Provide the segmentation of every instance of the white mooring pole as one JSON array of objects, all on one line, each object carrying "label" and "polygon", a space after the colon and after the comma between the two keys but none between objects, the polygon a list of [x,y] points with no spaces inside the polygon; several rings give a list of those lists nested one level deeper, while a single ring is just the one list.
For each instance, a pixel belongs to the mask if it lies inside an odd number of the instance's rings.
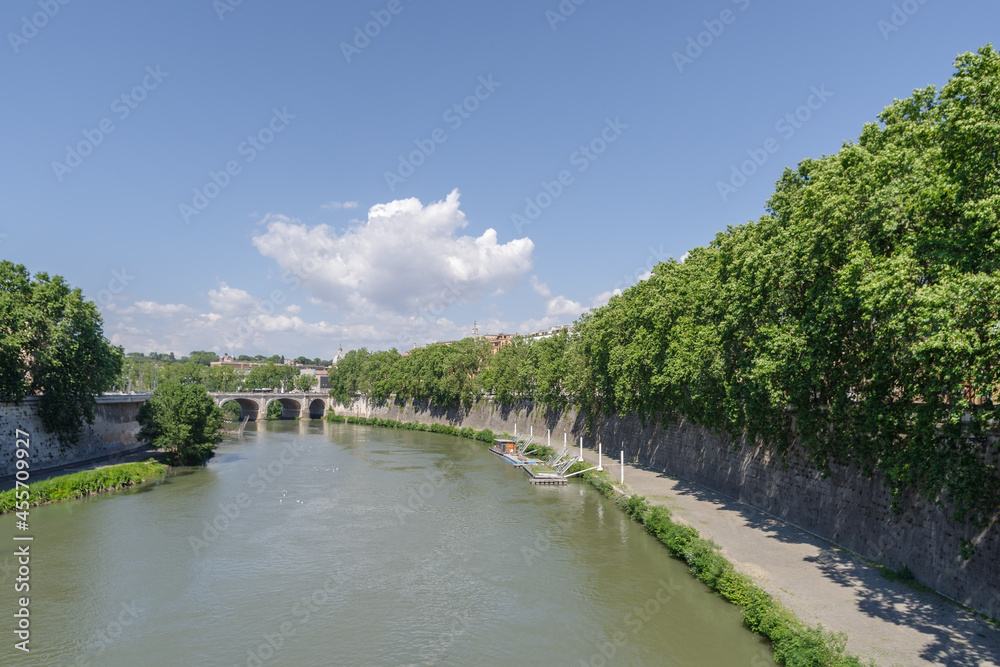
[{"label": "white mooring pole", "polygon": [[529,425],[529,438],[532,439],[533,439],[533,425]]},{"label": "white mooring pole", "polygon": [[514,434],[515,438],[517,434],[517,424],[518,423],[514,422]]},{"label": "white mooring pole", "polygon": [[602,462],[602,444],[599,440],[598,448],[599,458],[597,469],[599,471],[603,471]]},{"label": "white mooring pole", "polygon": [[620,483],[622,485],[624,485],[624,450],[622,450],[621,453],[621,463],[620,461],[621,466]]},{"label": "white mooring pole", "polygon": [[580,451],[579,460],[582,461],[584,460],[583,453],[583,438],[581,435],[580,440]]},{"label": "white mooring pole", "polygon": [[551,447],[551,429],[547,430],[547,447]]}]

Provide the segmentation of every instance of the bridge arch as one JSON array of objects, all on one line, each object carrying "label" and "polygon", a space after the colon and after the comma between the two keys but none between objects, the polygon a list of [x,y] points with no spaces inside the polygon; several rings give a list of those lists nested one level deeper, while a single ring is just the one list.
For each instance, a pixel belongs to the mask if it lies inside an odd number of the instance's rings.
[{"label": "bridge arch", "polygon": [[327,405],[325,400],[321,398],[314,398],[309,402],[308,407],[309,417],[312,419],[322,419],[325,415],[327,409]]},{"label": "bridge arch", "polygon": [[217,392],[209,392],[219,407],[234,400],[241,408],[241,419],[248,417],[253,421],[266,419],[267,407],[276,401],[280,403],[282,410],[282,419],[315,419],[324,417],[328,409],[332,407],[334,401],[328,395],[318,392],[311,392],[292,394],[283,394],[248,392],[235,392],[231,393]]},{"label": "bridge arch", "polygon": [[303,412],[303,402],[296,398],[289,396],[281,396],[265,400],[265,414],[268,407],[275,402],[279,402],[282,406],[281,419],[293,419],[301,417]]},{"label": "bridge arch", "polygon": [[231,397],[218,400],[219,407],[223,407],[226,403],[234,402],[238,404],[240,408],[240,421],[249,416],[250,421],[256,421],[259,416],[260,406],[258,401],[249,398]]}]

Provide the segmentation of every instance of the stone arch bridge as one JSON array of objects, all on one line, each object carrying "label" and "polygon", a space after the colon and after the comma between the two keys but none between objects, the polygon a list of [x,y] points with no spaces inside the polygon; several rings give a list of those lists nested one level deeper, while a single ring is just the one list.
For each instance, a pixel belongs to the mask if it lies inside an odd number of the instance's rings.
[{"label": "stone arch bridge", "polygon": [[276,401],[282,405],[281,419],[319,419],[324,417],[328,410],[332,408],[335,402],[325,393],[289,393],[225,392],[209,392],[219,407],[234,400],[240,407],[240,419],[248,417],[255,422],[259,416],[266,416],[268,406]]}]

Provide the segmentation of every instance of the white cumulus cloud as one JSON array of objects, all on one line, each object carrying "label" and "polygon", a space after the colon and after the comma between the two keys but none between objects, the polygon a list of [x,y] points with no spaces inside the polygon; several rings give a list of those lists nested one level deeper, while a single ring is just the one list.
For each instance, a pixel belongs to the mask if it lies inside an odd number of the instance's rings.
[{"label": "white cumulus cloud", "polygon": [[425,205],[415,198],[374,205],[368,212],[368,220],[339,232],[327,225],[309,226],[280,214],[265,217],[266,230],[252,239],[259,253],[275,260],[286,276],[294,276],[319,303],[343,312],[360,314],[386,310],[405,315],[429,312],[436,316],[452,303],[471,303],[489,294],[513,289],[531,268],[534,245],[527,237],[500,244],[495,230],[487,229],[478,237],[460,234],[469,223],[460,208],[458,191],[451,192],[445,200]]},{"label": "white cumulus cloud", "polygon": [[521,333],[527,333],[552,327],[571,323],[577,319],[586,309],[583,305],[562,295],[553,296],[548,285],[540,281],[537,276],[532,275],[530,279],[531,288],[544,300],[545,314],[543,318],[535,318],[523,321],[519,327]]},{"label": "white cumulus cloud", "polygon": [[235,315],[245,313],[255,306],[255,299],[245,290],[228,286],[225,282],[221,282],[218,289],[209,290],[208,295],[209,303],[213,310],[223,315]]},{"label": "white cumulus cloud", "polygon": [[119,311],[128,315],[137,314],[160,318],[168,318],[193,312],[188,306],[181,304],[162,304],[151,301],[136,301],[131,308],[127,308]]}]

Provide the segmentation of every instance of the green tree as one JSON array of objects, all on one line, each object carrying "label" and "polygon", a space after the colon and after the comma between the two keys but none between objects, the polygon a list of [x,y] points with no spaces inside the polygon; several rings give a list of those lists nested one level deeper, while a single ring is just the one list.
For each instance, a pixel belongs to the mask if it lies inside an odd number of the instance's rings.
[{"label": "green tree", "polygon": [[207,369],[207,374],[205,380],[205,385],[208,391],[217,392],[230,392],[237,391],[243,378],[239,372],[231,366],[215,366]]},{"label": "green tree", "polygon": [[206,384],[210,375],[210,367],[189,361],[167,365],[160,370],[159,381],[176,382],[183,384]]},{"label": "green tree", "polygon": [[139,437],[157,447],[168,451],[171,464],[177,465],[198,465],[208,460],[213,454],[216,446],[221,440],[221,428],[224,417],[223,412],[208,394],[204,387],[195,384],[183,385],[172,381],[161,384],[146,403],[141,406],[137,418],[141,427]]},{"label": "green tree", "polygon": [[361,385],[361,390],[370,402],[381,403],[389,399],[392,394],[397,392],[399,386],[396,366],[401,358],[395,348],[387,351],[381,351],[371,354],[367,360],[365,370],[365,380]]},{"label": "green tree", "polygon": [[310,392],[316,383],[316,379],[315,375],[310,375],[302,374],[295,378],[293,383],[295,388],[296,389],[301,392]]},{"label": "green tree", "polygon": [[[652,276],[581,320],[571,338],[567,367],[569,392],[593,414],[637,413],[644,418],[671,420],[684,417],[705,425],[776,444],[780,454],[798,441],[821,472],[828,473],[833,463],[854,463],[870,474],[880,473],[896,500],[908,488],[952,511],[953,518],[985,525],[995,514],[1000,495],[989,431],[1000,419],[1000,206],[1000,55],[990,46],[957,58],[955,76],[939,91],[931,86],[893,104],[836,154],[804,162],[784,173],[761,219],[719,234],[709,247],[694,250],[685,262],[658,264]],[[504,371],[496,384],[510,394],[530,386]]]},{"label": "green tree", "polygon": [[234,401],[227,401],[222,407],[225,421],[239,421],[241,413],[241,408],[238,402]]},{"label": "green tree", "polygon": [[346,353],[344,358],[328,371],[328,377],[331,387],[328,394],[343,405],[350,405],[360,391],[366,376],[366,367],[369,354],[365,347],[358,350],[352,350]]},{"label": "green tree", "polygon": [[279,420],[282,418],[283,410],[283,406],[280,400],[275,400],[267,405],[266,414],[267,420]]},{"label": "green tree", "polygon": [[219,357],[215,352],[205,351],[192,351],[188,357],[189,361],[193,363],[205,366],[209,366],[211,362],[219,361]]},{"label": "green tree", "polygon": [[297,367],[269,363],[264,365],[252,367],[245,377],[245,386],[250,388],[279,390],[283,388],[290,389],[294,378],[298,376],[300,371]]},{"label": "green tree", "polygon": [[39,413],[45,427],[67,444],[78,441],[84,423],[93,423],[97,395],[112,388],[120,381],[124,359],[123,350],[110,344],[103,336],[101,317],[92,301],[85,301],[80,290],[71,288],[61,277],[40,273],[32,278],[24,266],[5,261],[0,263],[0,366],[0,400],[18,403],[28,394],[39,395]]}]

